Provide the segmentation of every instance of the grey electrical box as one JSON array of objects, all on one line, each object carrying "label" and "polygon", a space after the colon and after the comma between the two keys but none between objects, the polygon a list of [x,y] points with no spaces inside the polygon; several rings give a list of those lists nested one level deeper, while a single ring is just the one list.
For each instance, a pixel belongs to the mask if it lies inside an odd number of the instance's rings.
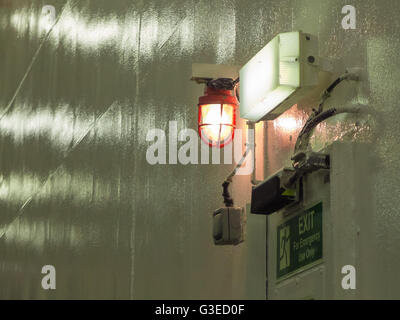
[{"label": "grey electrical box", "polygon": [[246,218],[244,209],[240,207],[224,207],[216,210],[213,214],[213,237],[215,245],[236,245],[244,241],[244,237]]}]

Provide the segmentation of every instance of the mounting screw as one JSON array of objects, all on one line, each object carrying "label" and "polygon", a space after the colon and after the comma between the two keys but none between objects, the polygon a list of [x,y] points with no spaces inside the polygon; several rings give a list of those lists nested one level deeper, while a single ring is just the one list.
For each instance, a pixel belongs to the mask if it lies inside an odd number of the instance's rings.
[{"label": "mounting screw", "polygon": [[313,56],[309,56],[307,59],[309,63],[314,63],[315,61],[315,57]]}]

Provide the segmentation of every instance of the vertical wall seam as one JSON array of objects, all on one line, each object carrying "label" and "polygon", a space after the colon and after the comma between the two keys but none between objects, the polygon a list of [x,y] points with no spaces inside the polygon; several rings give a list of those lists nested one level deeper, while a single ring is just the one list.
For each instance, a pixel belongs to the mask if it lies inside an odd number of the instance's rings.
[{"label": "vertical wall seam", "polygon": [[[134,294],[135,272],[135,246],[136,224],[136,219],[135,214],[136,213],[132,212],[130,244],[131,271],[130,274],[130,291],[129,295],[131,300],[133,300],[135,296]],[[137,55],[136,64],[137,62],[136,73],[136,89],[135,104],[138,104],[139,97],[140,83],[139,78],[140,80],[140,54],[141,54],[140,50],[141,42],[142,16],[142,12],[139,12],[138,31]],[[136,169],[134,166],[134,172]],[[137,116],[136,119],[137,122]],[[135,177],[135,171],[134,174]]]}]

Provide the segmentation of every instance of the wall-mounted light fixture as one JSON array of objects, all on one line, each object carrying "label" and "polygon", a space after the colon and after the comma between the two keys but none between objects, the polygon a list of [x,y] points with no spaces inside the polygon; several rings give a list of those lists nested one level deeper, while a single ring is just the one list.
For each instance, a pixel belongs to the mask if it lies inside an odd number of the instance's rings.
[{"label": "wall-mounted light fixture", "polygon": [[237,111],[239,103],[236,93],[239,80],[238,73],[240,66],[217,65],[207,64],[192,64],[192,80],[199,84],[205,84],[204,95],[199,98],[198,107],[198,131],[201,139],[211,147],[222,148],[233,141],[236,124]]},{"label": "wall-mounted light fixture", "polygon": [[238,101],[233,91],[234,84],[232,79],[218,79],[213,81],[209,81],[206,85],[204,93],[204,96],[199,98],[198,110],[198,129],[201,139],[211,147],[217,147],[221,148],[228,144],[233,140],[235,127],[236,127],[236,111],[238,107]]},{"label": "wall-mounted light fixture", "polygon": [[245,119],[255,122],[262,120],[273,120],[309,94],[318,84],[319,78],[318,79],[320,59],[317,57],[318,51],[318,45],[316,37],[298,31],[293,32],[281,33],[275,37],[244,66],[240,71],[240,77],[241,81],[240,92],[241,101],[240,108],[240,116]]}]

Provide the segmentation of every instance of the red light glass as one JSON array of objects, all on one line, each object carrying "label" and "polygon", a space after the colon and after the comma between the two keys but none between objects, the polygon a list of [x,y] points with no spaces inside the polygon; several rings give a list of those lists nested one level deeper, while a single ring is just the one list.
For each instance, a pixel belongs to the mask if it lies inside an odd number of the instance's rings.
[{"label": "red light glass", "polygon": [[198,128],[199,134],[202,140],[207,143],[211,147],[217,147],[221,148],[232,142],[236,125],[236,111],[238,104],[237,98],[233,96],[231,90],[220,90],[206,87],[205,96],[199,98]]}]

